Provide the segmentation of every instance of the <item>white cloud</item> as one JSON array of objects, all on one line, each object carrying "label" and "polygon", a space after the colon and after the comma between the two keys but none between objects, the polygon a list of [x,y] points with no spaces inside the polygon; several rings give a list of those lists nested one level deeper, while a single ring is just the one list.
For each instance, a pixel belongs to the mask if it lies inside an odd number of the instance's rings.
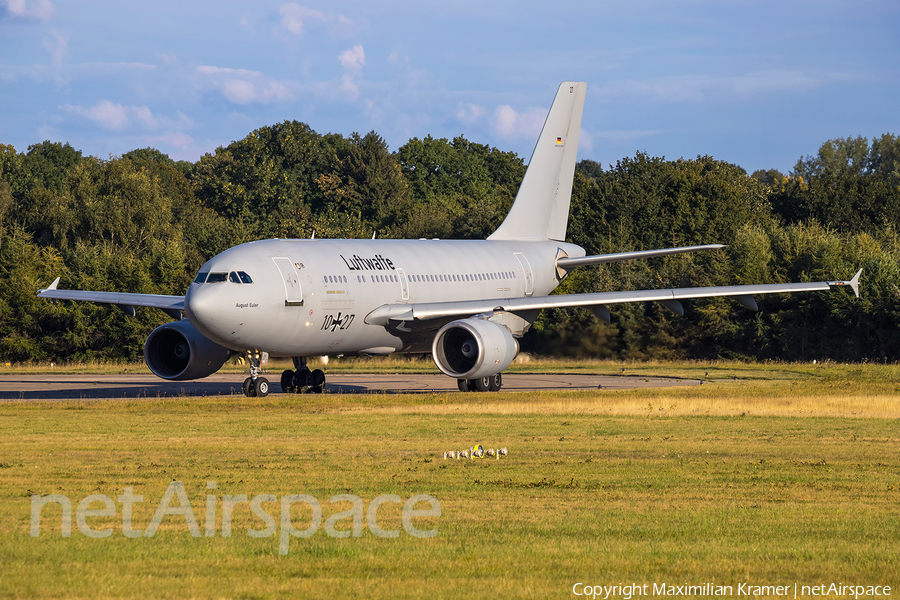
[{"label": "white cloud", "polygon": [[61,107],[68,112],[84,117],[96,123],[105,129],[112,130],[122,130],[128,123],[128,109],[120,104],[115,104],[107,100],[102,100],[92,107],[86,108],[80,106],[64,105]]},{"label": "white cloud", "polygon": [[237,104],[261,103],[266,104],[275,101],[290,100],[292,95],[283,84],[275,81],[258,84],[246,80],[230,79],[223,82],[222,87],[223,96],[228,100]]},{"label": "white cloud", "polygon": [[293,99],[293,95],[284,83],[266,78],[261,72],[242,69],[234,69],[205,65],[197,67],[196,71],[202,75],[206,76],[206,80],[213,88],[218,89],[228,101],[237,104],[243,104],[258,103],[265,104]]},{"label": "white cloud", "polygon": [[116,131],[124,129],[134,123],[140,124],[143,128],[152,130],[169,129],[185,129],[193,126],[193,121],[181,112],[177,113],[176,119],[155,116],[148,106],[126,106],[106,100],[102,100],[89,108],[67,104],[60,107],[64,111],[92,121],[105,129]]},{"label": "white cloud", "polygon": [[152,127],[155,125],[155,121],[151,111],[148,107],[144,106],[139,107],[133,107],[133,112],[137,119],[142,122],[147,126]]},{"label": "white cloud", "polygon": [[495,132],[502,137],[536,139],[539,135],[548,111],[541,108],[534,108],[522,113],[517,112],[510,105],[501,105],[495,111],[492,126]]},{"label": "white cloud", "polygon": [[343,67],[348,70],[361,70],[365,63],[365,53],[362,45],[357,45],[352,48],[344,51],[338,57]]},{"label": "white cloud", "polygon": [[352,75],[350,74],[345,74],[342,78],[339,86],[338,87],[338,92],[349,100],[354,101],[359,98],[360,93]]},{"label": "white cloud", "polygon": [[234,69],[205,65],[197,66],[197,71],[204,74],[216,75],[221,74],[240,76],[244,76],[263,77],[262,73],[258,71],[241,69]]},{"label": "white cloud", "polygon": [[778,70],[768,70],[748,73],[736,76],[684,75],[641,80],[622,80],[599,86],[592,94],[610,99],[617,99],[637,97],[660,103],[694,103],[715,101],[777,93],[811,89],[834,79],[834,74],[817,75],[798,71]]},{"label": "white cloud", "polygon": [[55,13],[55,7],[53,3],[48,0],[38,0],[31,2],[24,0],[6,0],[6,4],[8,13],[15,18],[32,19],[46,21],[53,17]]},{"label": "white cloud", "polygon": [[326,26],[331,34],[344,35],[352,31],[353,25],[351,20],[340,14],[328,14],[321,11],[301,6],[295,3],[281,5],[279,11],[282,16],[281,23],[282,27],[290,33],[296,36],[301,36],[308,27],[321,25]]},{"label": "white cloud", "polygon": [[479,120],[484,115],[486,111],[482,106],[470,103],[459,109],[456,115],[457,119],[462,122],[468,124],[472,124]]},{"label": "white cloud", "polygon": [[56,29],[51,29],[50,33],[53,37],[53,41],[44,41],[44,48],[50,52],[52,64],[57,70],[61,68],[67,49],[69,38],[59,34]]},{"label": "white cloud", "polygon": [[281,6],[280,11],[282,18],[281,25],[291,33],[298,36],[302,34],[304,19],[317,18],[321,20],[324,16],[322,12],[309,9],[300,6],[297,4],[294,3]]},{"label": "white cloud", "polygon": [[579,143],[578,147],[579,151],[593,151],[593,135],[587,132],[582,128],[579,134]]},{"label": "white cloud", "polygon": [[336,94],[350,101],[354,101],[359,98],[360,92],[357,83],[357,79],[362,75],[362,68],[365,64],[365,53],[362,45],[357,45],[352,48],[344,51],[337,56],[345,72],[335,90]]},{"label": "white cloud", "polygon": [[174,132],[159,136],[148,137],[146,140],[152,144],[158,143],[179,149],[184,153],[193,148],[194,144],[194,138],[186,133],[180,132]]}]

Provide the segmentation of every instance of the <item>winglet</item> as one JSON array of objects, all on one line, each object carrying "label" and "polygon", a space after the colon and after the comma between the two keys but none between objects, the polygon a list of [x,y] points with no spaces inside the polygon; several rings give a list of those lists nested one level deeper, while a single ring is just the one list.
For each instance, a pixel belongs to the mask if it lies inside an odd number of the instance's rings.
[{"label": "winglet", "polygon": [[859,288],[859,279],[863,270],[861,268],[854,276],[850,281],[830,281],[826,283],[830,286],[842,286],[847,285],[851,287],[855,294],[858,299],[860,297]]},{"label": "winglet", "polygon": [[57,277],[50,285],[47,289],[48,290],[56,290],[59,283],[61,279],[61,277]]}]

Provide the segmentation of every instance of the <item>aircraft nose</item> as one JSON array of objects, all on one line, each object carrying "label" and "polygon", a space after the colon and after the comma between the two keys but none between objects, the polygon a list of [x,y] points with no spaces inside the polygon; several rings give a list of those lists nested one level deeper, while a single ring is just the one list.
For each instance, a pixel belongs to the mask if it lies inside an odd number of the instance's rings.
[{"label": "aircraft nose", "polygon": [[211,329],[216,319],[216,315],[219,311],[220,306],[220,293],[217,285],[199,284],[192,284],[185,297],[185,313],[192,324],[199,329]]}]

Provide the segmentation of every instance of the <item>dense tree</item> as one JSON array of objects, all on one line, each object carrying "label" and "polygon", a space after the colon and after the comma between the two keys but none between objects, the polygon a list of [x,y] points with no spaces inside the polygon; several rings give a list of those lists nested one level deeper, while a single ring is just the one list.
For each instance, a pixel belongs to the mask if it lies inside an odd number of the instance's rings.
[{"label": "dense tree", "polygon": [[871,148],[866,138],[838,138],[824,142],[816,155],[799,159],[790,178],[779,187],[773,186],[772,202],[775,213],[789,223],[813,221],[848,233],[865,232],[873,233],[884,227],[900,228],[900,139],[890,133],[874,140]]},{"label": "dense tree", "polygon": [[[154,148],[137,149],[110,160],[86,157],[67,144],[44,142],[22,152],[0,144],[0,350],[2,360],[137,359],[147,333],[169,317],[148,308],[136,320],[111,307],[36,299],[34,291],[61,275],[64,286],[85,289],[182,294],[202,262],[232,245],[264,237],[368,237],[484,238],[502,221],[517,192],[526,166],[517,155],[464,139],[413,138],[393,154],[378,134],[322,135],[293,120],[257,130],[195,163],[177,162]],[[580,161],[574,178],[568,238],[593,254],[716,242],[729,244],[724,250],[580,268],[561,284],[560,293],[849,278],[863,266],[862,300],[843,292],[760,297],[755,315],[727,298],[686,302],[684,319],[653,302],[611,306],[612,323],[602,323],[586,309],[544,311],[523,343],[523,349],[554,354],[632,359],[719,356],[752,359],[896,359],[900,341],[900,239],[900,137],[887,133],[869,143],[863,138],[839,138],[825,142],[816,155],[801,158],[790,175],[763,169],[749,176],[741,168],[706,156],[670,161],[640,153],[604,170],[596,161]]]},{"label": "dense tree", "polygon": [[448,142],[447,138],[436,139],[429,136],[423,139],[413,138],[396,152],[396,158],[409,185],[412,198],[411,215],[406,226],[397,229],[398,237],[430,237],[483,238],[490,234],[502,221],[514,199],[525,170],[524,162],[513,153],[471,142],[461,135]]}]

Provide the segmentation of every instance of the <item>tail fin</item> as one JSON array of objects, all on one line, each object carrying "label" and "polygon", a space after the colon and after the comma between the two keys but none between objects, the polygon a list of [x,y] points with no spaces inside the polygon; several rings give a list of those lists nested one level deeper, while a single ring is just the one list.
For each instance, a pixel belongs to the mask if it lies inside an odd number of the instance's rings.
[{"label": "tail fin", "polygon": [[565,241],[569,209],[586,87],[585,82],[563,82],[559,88],[546,120],[515,200],[508,215],[498,229],[487,238],[490,240],[548,240]]}]

